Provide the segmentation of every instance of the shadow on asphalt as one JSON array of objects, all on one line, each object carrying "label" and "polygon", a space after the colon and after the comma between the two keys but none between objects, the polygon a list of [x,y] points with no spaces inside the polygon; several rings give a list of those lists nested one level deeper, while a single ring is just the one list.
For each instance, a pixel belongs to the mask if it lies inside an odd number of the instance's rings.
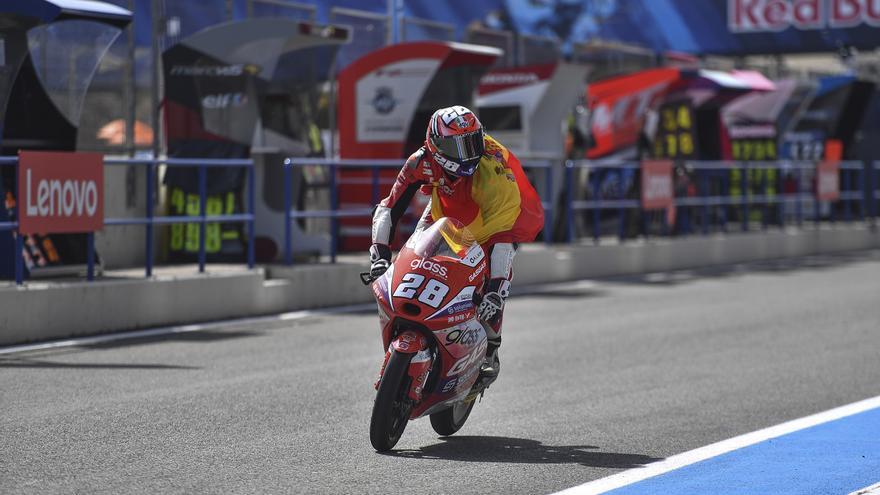
[{"label": "shadow on asphalt", "polygon": [[545,445],[535,440],[519,438],[480,436],[457,436],[441,438],[439,443],[413,450],[401,450],[382,453],[384,455],[417,459],[439,459],[472,462],[534,464],[578,464],[585,467],[616,468],[625,469],[639,467],[662,459],[640,454],[612,453],[597,451],[597,446],[559,446]]},{"label": "shadow on asphalt", "polygon": [[715,266],[686,270],[618,276],[603,278],[608,281],[618,283],[662,286],[666,285],[673,286],[704,278],[719,278],[736,276],[748,273],[764,273],[783,274],[796,271],[829,269],[859,262],[880,260],[880,251],[870,250],[791,258],[785,258],[726,265]]},{"label": "shadow on asphalt", "polygon": [[59,369],[133,369],[156,370],[166,369],[173,370],[187,370],[200,369],[196,367],[176,365],[156,364],[112,363],[70,363],[23,358],[5,358],[0,358],[0,368],[39,368],[50,369],[54,368]]},{"label": "shadow on asphalt", "polygon": [[165,334],[146,337],[137,337],[101,343],[80,345],[76,347],[80,349],[109,349],[151,344],[158,343],[166,344],[176,342],[186,342],[201,343],[261,336],[265,332],[259,331],[229,330],[201,330],[195,331],[170,334]]},{"label": "shadow on asphalt", "polygon": [[511,295],[518,296],[527,296],[534,299],[576,299],[596,297],[602,297],[607,295],[608,291],[604,290],[588,289],[576,289],[556,288],[545,289],[538,286],[527,287],[520,290],[513,290]]}]

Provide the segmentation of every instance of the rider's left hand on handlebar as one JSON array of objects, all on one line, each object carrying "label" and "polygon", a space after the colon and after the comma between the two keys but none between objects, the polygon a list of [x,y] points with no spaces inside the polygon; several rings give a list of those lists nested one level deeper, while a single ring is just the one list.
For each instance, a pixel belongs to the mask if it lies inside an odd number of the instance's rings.
[{"label": "rider's left hand on handlebar", "polygon": [[376,243],[372,245],[369,250],[370,254],[371,267],[370,268],[370,276],[375,279],[383,275],[387,271],[390,266],[391,260],[391,249],[386,245]]},{"label": "rider's left hand on handlebar", "polygon": [[477,309],[477,317],[482,321],[490,324],[501,315],[504,306],[505,300],[509,295],[510,282],[506,279],[499,278],[490,280],[487,287],[487,291],[484,295]]}]

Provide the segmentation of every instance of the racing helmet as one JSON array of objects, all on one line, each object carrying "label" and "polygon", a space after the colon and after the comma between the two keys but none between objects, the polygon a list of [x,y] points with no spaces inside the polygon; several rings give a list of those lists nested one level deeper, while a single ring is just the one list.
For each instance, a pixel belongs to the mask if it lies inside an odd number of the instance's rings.
[{"label": "racing helmet", "polygon": [[439,109],[430,118],[426,134],[426,146],[438,163],[443,166],[445,170],[456,176],[471,176],[475,171],[484,151],[484,135],[482,125],[472,111],[465,107],[458,105]]}]

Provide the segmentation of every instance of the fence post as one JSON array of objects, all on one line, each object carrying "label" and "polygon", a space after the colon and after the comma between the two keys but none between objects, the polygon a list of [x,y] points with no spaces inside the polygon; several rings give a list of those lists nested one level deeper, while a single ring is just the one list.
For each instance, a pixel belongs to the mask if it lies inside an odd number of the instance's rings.
[{"label": "fence post", "polygon": [[24,248],[23,235],[16,228],[15,234],[16,238],[15,247],[16,250],[15,255],[15,269],[16,285],[23,285],[24,269],[24,265],[23,254]]},{"label": "fence post", "polygon": [[555,198],[553,198],[553,165],[551,161],[549,166],[545,170],[545,195],[548,206],[545,210],[544,215],[544,236],[545,244],[551,244],[553,240],[553,213],[555,206]]},{"label": "fence post", "polygon": [[750,170],[748,162],[743,162],[740,188],[741,200],[741,229],[744,233],[749,230],[749,218],[750,214],[749,207],[749,174]]},{"label": "fence post", "polygon": [[147,221],[145,225],[145,252],[146,257],[145,270],[145,277],[149,279],[152,275],[153,263],[153,232],[154,226],[153,221],[154,213],[153,192],[154,186],[153,182],[154,178],[154,171],[155,161],[152,161],[146,165],[146,183]]},{"label": "fence post", "polygon": [[95,232],[87,232],[87,281],[94,281],[94,273],[95,251]]},{"label": "fence post", "polygon": [[291,182],[292,176],[292,166],[291,161],[288,157],[284,162],[283,167],[283,179],[284,223],[284,261],[287,266],[292,265],[293,261],[292,252],[292,220],[291,216],[292,200]]},{"label": "fence post", "polygon": [[795,203],[796,215],[796,222],[799,228],[803,227],[802,226],[803,216],[802,207],[803,209],[802,201],[801,192],[803,169],[799,164],[795,164],[796,180],[795,197],[796,205]]},{"label": "fence post", "polygon": [[255,214],[255,164],[252,158],[248,173],[248,197],[247,208],[250,216],[248,234],[248,245],[247,260],[249,269],[253,269],[255,265],[255,225],[256,221]]},{"label": "fence post", "polygon": [[761,168],[761,178],[763,201],[763,206],[761,216],[762,230],[767,230],[769,222],[769,212],[771,197],[769,191],[769,175],[770,168]]},{"label": "fence post", "polygon": [[570,161],[565,161],[565,183],[566,191],[565,200],[565,220],[566,230],[565,239],[567,243],[572,243],[574,238],[573,205],[573,163]]},{"label": "fence post", "polygon": [[[599,224],[601,211],[599,205],[600,200],[599,195],[601,185],[599,181],[594,181],[592,189],[593,202],[592,219],[592,235],[594,244],[599,244],[600,230]],[[589,170],[592,174],[592,169]]]},{"label": "fence post", "polygon": [[727,173],[721,176],[721,198],[722,200],[720,205],[719,216],[721,231],[727,233],[727,222],[728,208],[730,201],[730,170],[727,170]]},{"label": "fence post", "polygon": [[[866,172],[865,167],[865,162],[861,168],[858,170],[857,179],[857,189],[862,192],[861,204],[859,210],[859,220],[864,221],[867,217],[867,213],[866,209],[867,205],[866,200],[866,185],[865,176]],[[867,162],[867,165],[870,166],[870,162]]]},{"label": "fence post", "polygon": [[703,215],[702,230],[704,235],[708,235],[709,231],[710,212],[709,199],[710,190],[709,189],[709,172],[705,169],[698,169],[698,173],[700,174],[700,180],[702,185],[703,199]]},{"label": "fence post", "polygon": [[380,194],[379,179],[380,179],[379,175],[380,170],[378,166],[373,166],[371,170],[371,194],[372,202],[371,206],[376,206],[379,202]]},{"label": "fence post", "polygon": [[333,215],[331,218],[331,240],[330,253],[331,263],[335,263],[337,255],[339,232],[338,201],[337,180],[336,176],[337,172],[337,165],[330,165],[330,192],[331,208]]},{"label": "fence post", "polygon": [[15,180],[14,187],[17,200],[16,205],[16,228],[14,232],[15,238],[15,243],[14,264],[16,285],[23,285],[24,268],[23,263],[23,255],[24,247],[23,236],[20,231],[21,225],[21,191],[18,190],[20,166],[20,159],[15,165]]},{"label": "fence post", "polygon": [[821,208],[819,207],[821,206],[819,198],[818,181],[819,180],[818,163],[817,163],[815,169],[814,167],[813,181],[811,189],[814,201],[814,224],[817,228],[820,223]]},{"label": "fence post", "polygon": [[880,165],[880,162],[868,162],[868,209],[871,213],[871,225],[873,225],[877,217],[877,166]]},{"label": "fence post", "polygon": [[787,218],[786,217],[789,211],[788,200],[786,190],[786,178],[782,168],[777,161],[777,185],[776,196],[777,200],[776,203],[777,217],[780,230],[784,230]]},{"label": "fence post", "polygon": [[199,273],[204,273],[205,269],[206,256],[205,247],[206,225],[206,208],[207,184],[206,169],[204,165],[199,165],[198,174],[200,203],[199,216],[201,217],[199,223],[199,250],[198,255]]}]

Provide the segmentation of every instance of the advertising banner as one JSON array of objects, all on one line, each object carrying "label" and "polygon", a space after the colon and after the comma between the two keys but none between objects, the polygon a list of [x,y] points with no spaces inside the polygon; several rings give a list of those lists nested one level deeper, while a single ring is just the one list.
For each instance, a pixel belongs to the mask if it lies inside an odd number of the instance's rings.
[{"label": "advertising banner", "polygon": [[673,177],[673,162],[670,160],[644,160],[641,165],[641,200],[643,209],[664,209],[673,206],[674,200]]},{"label": "advertising banner", "polygon": [[18,189],[22,203],[19,208],[19,232],[26,234],[73,233],[92,232],[103,228],[103,157],[100,153],[43,152],[21,151],[20,155]]}]

